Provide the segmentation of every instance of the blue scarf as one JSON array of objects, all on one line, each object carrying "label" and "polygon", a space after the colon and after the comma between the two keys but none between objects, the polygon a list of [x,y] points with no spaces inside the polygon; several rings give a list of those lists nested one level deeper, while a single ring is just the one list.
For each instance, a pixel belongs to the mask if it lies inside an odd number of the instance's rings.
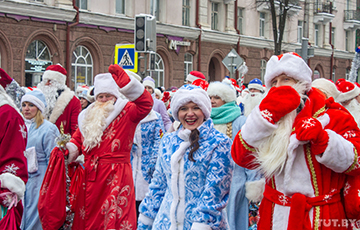
[{"label": "blue scarf", "polygon": [[231,102],[229,102],[219,107],[212,108],[211,114],[210,118],[212,119],[214,124],[225,124],[231,122],[241,115],[241,110],[239,106],[237,105],[235,101]]}]

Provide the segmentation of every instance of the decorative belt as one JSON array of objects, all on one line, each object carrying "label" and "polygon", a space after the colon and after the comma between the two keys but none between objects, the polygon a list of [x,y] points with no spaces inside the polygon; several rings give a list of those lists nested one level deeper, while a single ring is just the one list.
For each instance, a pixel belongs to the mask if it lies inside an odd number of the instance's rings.
[{"label": "decorative belt", "polygon": [[340,190],[335,189],[328,194],[314,197],[307,197],[304,195],[299,193],[295,193],[292,197],[289,197],[267,185],[266,184],[264,194],[264,198],[265,198],[276,204],[284,206],[290,206],[290,211],[288,225],[287,229],[292,229],[290,230],[298,229],[302,229],[311,230],[311,224],[308,212],[309,212],[312,207],[326,205],[334,203],[341,201]]}]

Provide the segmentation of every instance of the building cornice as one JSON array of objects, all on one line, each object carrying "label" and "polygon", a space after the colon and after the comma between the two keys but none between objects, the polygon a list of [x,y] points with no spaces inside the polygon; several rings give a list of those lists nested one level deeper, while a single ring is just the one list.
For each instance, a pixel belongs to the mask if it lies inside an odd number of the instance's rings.
[{"label": "building cornice", "polygon": [[53,7],[44,4],[38,3],[27,3],[11,1],[5,1],[1,2],[0,13],[19,15],[47,19],[70,22],[73,21],[76,14],[76,11],[73,9],[68,9]]}]

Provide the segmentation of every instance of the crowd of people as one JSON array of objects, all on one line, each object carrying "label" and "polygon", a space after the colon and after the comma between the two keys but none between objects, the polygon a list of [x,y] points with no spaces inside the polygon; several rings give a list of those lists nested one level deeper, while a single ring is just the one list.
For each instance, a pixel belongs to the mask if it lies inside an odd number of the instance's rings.
[{"label": "crowd of people", "polygon": [[[334,82],[323,78],[312,80],[312,71],[300,56],[294,52],[270,57],[267,65],[263,83],[259,78],[252,79],[246,86],[239,86],[237,80],[226,77],[220,81],[207,82],[204,74],[198,71],[190,71],[183,86],[170,88],[156,87],[154,78],[148,76],[143,79],[136,73],[123,69],[118,65],[109,65],[108,72],[95,75],[93,86],[79,85],[74,92],[66,86],[67,71],[60,64],[49,65],[37,87],[27,88],[19,86],[4,70],[0,69],[0,169],[1,229],[50,229],[42,221],[51,221],[52,212],[39,213],[38,206],[47,206],[40,197],[61,187],[70,186],[71,192],[62,198],[70,205],[67,218],[58,223],[57,229],[137,229],[232,230],[339,229],[344,230],[360,228],[360,128],[360,86],[342,78]],[[44,178],[48,172],[58,169],[50,163],[55,151],[63,152],[66,170],[62,169],[71,183],[59,179],[60,186],[52,187]],[[69,138],[64,144],[59,141],[64,135]]]}]

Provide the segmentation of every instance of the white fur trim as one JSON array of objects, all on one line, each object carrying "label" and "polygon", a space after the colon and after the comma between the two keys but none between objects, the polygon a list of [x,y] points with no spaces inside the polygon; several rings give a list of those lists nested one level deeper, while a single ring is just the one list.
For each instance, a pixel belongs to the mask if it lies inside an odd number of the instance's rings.
[{"label": "white fur trim", "polygon": [[127,98],[131,101],[135,101],[137,99],[143,94],[145,89],[143,85],[134,77],[133,76],[129,76],[130,80],[130,82],[125,86],[121,88],[120,87],[120,92]]},{"label": "white fur trim", "polygon": [[151,87],[155,92],[155,83],[153,81],[149,80],[143,80],[143,85],[144,87],[147,86]]},{"label": "white fur trim", "polygon": [[340,93],[336,99],[339,102],[343,102],[354,98],[360,94],[360,88],[359,88],[355,85],[354,89],[350,91],[344,93],[340,92]]},{"label": "white fur trim", "polygon": [[68,142],[66,145],[66,147],[69,151],[69,154],[68,161],[71,162],[75,161],[76,159],[79,155],[79,150],[77,146],[73,143],[72,142]]},{"label": "white fur trim", "polygon": [[249,181],[245,183],[245,189],[246,193],[245,194],[246,198],[250,201],[256,202],[260,202],[262,200],[265,187],[265,178],[262,178],[262,179],[254,181]]},{"label": "white fur trim", "polygon": [[32,95],[26,94],[21,98],[21,103],[24,102],[29,102],[35,105],[41,112],[42,113],[44,113],[45,109],[45,104],[38,98]]},{"label": "white fur trim", "polygon": [[[178,136],[183,140],[184,140],[180,145],[178,149],[171,157],[171,190],[173,198],[170,208],[170,219],[171,225],[170,229],[177,229],[177,227],[181,228],[184,222],[185,214],[185,195],[184,172],[184,160],[183,158],[187,148],[190,146],[189,136],[191,131],[186,129],[183,129],[178,132]],[[178,222],[181,226],[177,226]]]},{"label": "white fur trim", "polygon": [[124,69],[125,73],[126,72],[129,77],[132,76],[137,80],[138,80],[140,83],[142,79],[141,78],[139,75],[129,70]]},{"label": "white fur trim", "polygon": [[119,98],[121,97],[120,93],[120,89],[119,87],[110,73],[103,73],[96,75],[94,79],[94,97],[96,101],[97,96],[102,93],[107,93],[113,95],[117,98]]},{"label": "white fur trim", "polygon": [[198,79],[202,79],[200,78],[199,78],[193,75],[189,74],[188,74],[186,78],[186,81],[188,81],[192,83],[194,81]]},{"label": "white fur trim", "polygon": [[139,222],[143,223],[143,224],[148,226],[152,226],[154,220],[140,213],[139,218]]},{"label": "white fur trim", "polygon": [[67,84],[66,83],[66,75],[63,74],[57,71],[51,70],[47,70],[43,73],[42,77],[43,81],[50,80],[54,80],[63,85]]},{"label": "white fur trim", "polygon": [[335,99],[339,96],[340,92],[337,89],[334,83],[327,79],[323,78],[318,78],[320,79],[315,79],[312,83],[312,87],[316,88],[320,90],[325,93],[328,97],[332,97]]},{"label": "white fur trim", "polygon": [[[114,109],[109,115],[106,119],[106,126],[104,126],[103,131],[107,128],[110,124],[120,113],[126,105],[129,102],[127,101],[129,100],[125,99],[118,98],[115,103],[114,108]],[[91,105],[84,110],[80,112],[79,116],[78,117],[78,126],[80,130],[81,134],[82,132],[82,127],[83,121],[87,112],[91,110],[91,109],[95,104],[96,103],[92,103]]]},{"label": "white fur trim", "polygon": [[335,172],[339,173],[343,173],[345,171],[351,166],[354,161],[354,148],[353,144],[345,139],[340,135],[331,130],[326,129],[325,131],[328,133],[329,137],[328,145],[323,154],[317,155],[315,156],[318,162],[324,165],[329,168]]},{"label": "white fur trim", "polygon": [[0,107],[4,105],[8,105],[14,108],[20,115],[23,119],[24,119],[24,118],[18,107],[16,106],[14,102],[11,98],[6,92],[4,88],[0,85]]},{"label": "white fur trim", "polygon": [[60,95],[57,100],[53,110],[49,118],[49,121],[53,123],[55,123],[61,114],[62,114],[69,103],[75,95],[76,94],[67,87],[65,89]]},{"label": "white fur trim", "polygon": [[305,61],[302,58],[290,53],[285,53],[279,61],[278,56],[273,55],[267,63],[266,67],[266,71],[264,76],[266,88],[271,88],[271,81],[276,77],[282,74],[286,74],[286,75],[295,79],[299,81],[304,81],[311,84],[312,80],[312,71]]},{"label": "white fur trim", "polygon": [[203,223],[195,222],[192,224],[191,230],[212,230],[212,228],[208,225]]},{"label": "white fur trim", "polygon": [[248,84],[248,87],[246,88],[251,89],[256,89],[261,91],[262,92],[266,91],[265,90],[265,89],[262,85],[254,83],[252,84]]},{"label": "white fur trim", "polygon": [[159,119],[158,118],[154,110],[152,109],[148,115],[143,119],[140,121],[140,124],[149,122],[155,120]]},{"label": "white fur trim", "polygon": [[225,82],[211,82],[208,87],[207,92],[209,96],[219,96],[223,101],[228,102],[236,101],[236,93],[235,88],[231,87],[233,86]]},{"label": "white fur trim", "polygon": [[271,135],[278,126],[279,125],[273,124],[271,123],[264,118],[262,116],[260,113],[259,106],[256,106],[252,111],[248,117],[245,124],[244,125],[241,130],[241,133],[244,140],[250,145],[254,147],[258,147],[263,139]]}]

